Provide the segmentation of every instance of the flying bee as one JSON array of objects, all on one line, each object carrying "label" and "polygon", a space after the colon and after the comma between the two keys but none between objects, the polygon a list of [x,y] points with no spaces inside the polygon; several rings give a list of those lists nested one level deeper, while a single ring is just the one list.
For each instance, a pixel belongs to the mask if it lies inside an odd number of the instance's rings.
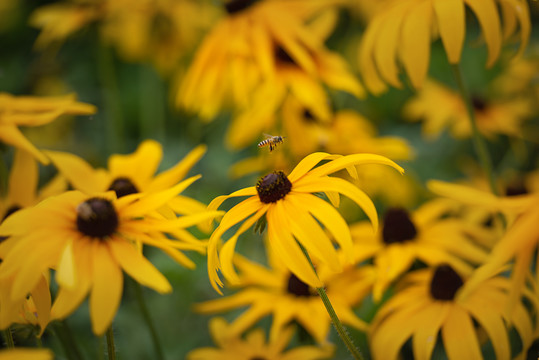
[{"label": "flying bee", "polygon": [[269,148],[270,152],[274,150],[278,143],[283,143],[285,137],[281,136],[274,136],[266,134],[264,134],[266,138],[266,139],[260,142],[256,145],[260,148],[265,146],[269,146]]}]

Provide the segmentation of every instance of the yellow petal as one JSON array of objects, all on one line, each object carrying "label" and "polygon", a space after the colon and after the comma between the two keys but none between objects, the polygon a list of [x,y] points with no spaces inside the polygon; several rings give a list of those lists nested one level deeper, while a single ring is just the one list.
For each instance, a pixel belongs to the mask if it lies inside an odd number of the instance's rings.
[{"label": "yellow petal", "polygon": [[499,56],[501,48],[501,41],[502,39],[499,15],[494,1],[476,0],[464,0],[472,10],[479,22],[482,29],[482,34],[487,45],[488,51],[487,67],[491,67]]},{"label": "yellow petal", "polygon": [[5,349],[0,351],[0,359],[3,360],[54,360],[54,354],[51,350],[47,349],[32,349],[14,348],[9,349]]},{"label": "yellow petal", "polygon": [[32,298],[36,308],[37,320],[40,326],[40,331],[39,335],[40,337],[43,333],[50,320],[51,310],[51,296],[47,279],[43,275],[38,283],[31,292]]},{"label": "yellow petal", "polygon": [[309,177],[314,176],[320,176],[327,175],[351,166],[358,166],[364,164],[381,164],[390,166],[402,173],[404,173],[404,169],[394,162],[386,157],[373,154],[355,154],[351,155],[343,156],[335,159],[310,171],[308,175]]},{"label": "yellow petal", "polygon": [[317,152],[309,155],[302,159],[288,176],[288,179],[293,183],[295,182],[308,172],[321,161],[327,158],[330,154],[322,152]]},{"label": "yellow petal", "polygon": [[74,264],[73,247],[73,241],[68,241],[65,246],[60,257],[60,261],[58,265],[56,275],[56,279],[59,285],[67,287],[72,289],[75,285],[76,280],[77,282],[77,277]]},{"label": "yellow petal", "polygon": [[450,311],[443,326],[441,332],[445,350],[449,359],[481,359],[482,357],[479,344],[472,320],[465,310],[457,306],[453,306]]},{"label": "yellow petal", "polygon": [[120,304],[123,287],[123,275],[120,267],[112,255],[109,248],[108,243],[103,243],[95,240],[93,258],[94,262],[93,267],[93,273],[94,283],[92,287],[90,298],[90,314],[92,321],[92,331],[98,336],[102,335],[110,326]]},{"label": "yellow petal", "polygon": [[373,51],[374,47],[377,43],[377,37],[380,30],[384,28],[385,22],[383,17],[377,17],[372,20],[362,38],[360,43],[358,59],[359,61],[359,69],[364,82],[369,91],[376,95],[379,95],[387,90],[387,86],[381,79],[374,61]]},{"label": "yellow petal", "polygon": [[13,146],[26,151],[33,155],[37,159],[43,164],[49,164],[49,159],[32,144],[20,131],[16,126],[12,125],[8,125],[0,124],[0,142]]},{"label": "yellow petal", "polygon": [[75,155],[69,153],[53,151],[43,151],[50,158],[54,165],[63,176],[66,177],[73,187],[84,192],[89,193],[101,192],[106,190],[110,184],[111,180],[103,170],[94,170],[91,165],[81,158]]},{"label": "yellow petal", "polygon": [[110,249],[114,257],[124,271],[136,281],[143,285],[151,288],[160,293],[168,293],[172,291],[172,287],[166,278],[141,254],[137,252],[133,246],[126,241],[118,241],[109,241]]},{"label": "yellow petal", "polygon": [[[531,24],[530,19],[529,8],[527,3],[523,1],[511,0],[505,0],[500,2],[500,5],[503,9],[507,7],[507,4],[510,4],[511,10],[513,10],[519,22],[520,28],[520,46],[518,51],[516,57],[520,56],[524,51],[528,43],[531,31]],[[504,33],[504,36],[509,36],[511,27],[506,24],[505,27],[510,29]],[[503,12],[505,15],[506,11]]]},{"label": "yellow petal", "polygon": [[413,86],[417,89],[421,87],[426,76],[428,70],[430,58],[430,50],[431,36],[430,31],[432,24],[432,4],[429,2],[421,2],[409,11],[405,19],[401,29],[402,33],[400,52],[399,52],[401,60],[407,72]]},{"label": "yellow petal", "polygon": [[430,360],[432,355],[433,350],[436,343],[439,330],[446,318],[450,305],[442,302],[433,302],[420,314],[416,320],[421,326],[418,327],[413,338],[413,348],[414,358],[418,360]]},{"label": "yellow petal", "polygon": [[455,64],[459,62],[460,60],[465,34],[465,10],[463,0],[434,0],[433,5],[441,38],[450,63]]},{"label": "yellow petal", "polygon": [[112,177],[114,178],[121,177],[127,177],[133,180],[136,179],[142,183],[147,185],[159,166],[162,156],[162,146],[157,141],[151,140],[146,140],[140,144],[134,153],[125,155],[115,154],[109,157],[108,164],[108,168]]},{"label": "yellow petal", "polygon": [[22,207],[34,205],[38,179],[38,168],[35,159],[28,152],[21,150],[17,150],[14,156],[13,165],[10,172],[8,183],[8,196],[7,198],[8,204],[16,205]]}]

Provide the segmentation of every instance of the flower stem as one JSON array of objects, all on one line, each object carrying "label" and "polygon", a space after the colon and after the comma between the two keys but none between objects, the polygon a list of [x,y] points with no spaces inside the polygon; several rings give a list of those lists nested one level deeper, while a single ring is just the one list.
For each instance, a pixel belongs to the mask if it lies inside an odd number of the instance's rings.
[{"label": "flower stem", "polygon": [[4,338],[7,348],[13,348],[15,347],[13,338],[11,330],[11,328],[9,327],[4,330],[3,329],[3,334]]},{"label": "flower stem", "polygon": [[[352,355],[356,360],[364,360],[360,350],[353,342],[348,332],[344,326],[339,319],[330,301],[324,288],[322,287],[316,288],[316,289],[327,311],[338,334]],[[316,274],[316,270],[308,253],[301,243],[297,242],[305,256],[309,262],[312,268]]]},{"label": "flower stem", "polygon": [[478,129],[475,113],[472,103],[472,101],[465,86],[463,76],[459,65],[458,63],[451,65],[462,99],[466,107],[472,131],[472,137],[476,153],[488,179],[491,190],[495,195],[500,195],[497,187],[491,158],[488,151],[486,142]]},{"label": "flower stem", "polygon": [[133,287],[137,301],[139,305],[141,312],[147,327],[151,335],[155,350],[156,359],[163,360],[164,356],[160,342],[160,340],[150,314],[147,306],[144,299],[142,288],[138,282],[132,280]]},{"label": "flower stem", "polygon": [[54,333],[59,340],[64,350],[67,359],[74,360],[78,360],[83,359],[82,355],[79,350],[76,343],[73,333],[69,328],[65,320],[63,321],[54,323],[53,326]]},{"label": "flower stem", "polygon": [[111,360],[116,360],[116,352],[114,340],[113,330],[111,325],[107,331],[106,333],[107,345],[107,349],[108,359]]}]

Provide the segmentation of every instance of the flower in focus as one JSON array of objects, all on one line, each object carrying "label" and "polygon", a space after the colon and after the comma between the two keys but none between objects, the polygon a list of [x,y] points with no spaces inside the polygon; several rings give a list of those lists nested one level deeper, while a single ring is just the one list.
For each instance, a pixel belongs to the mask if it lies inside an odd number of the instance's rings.
[{"label": "flower in focus", "polygon": [[[272,314],[272,325],[270,331],[270,339],[274,339],[290,322],[295,321],[305,329],[319,343],[326,342],[330,327],[330,319],[324,306],[316,290],[307,285],[290,272],[269,247],[269,257],[270,269],[237,255],[234,262],[239,271],[239,283],[234,287],[240,290],[233,295],[200,303],[195,306],[195,311],[205,313],[217,313],[245,307],[249,308],[232,322],[228,330],[230,337],[239,336],[261,319],[268,315]],[[357,317],[352,308],[360,303],[371,290],[374,277],[372,267],[363,267],[359,269],[351,267],[340,273],[332,273],[322,266],[316,268],[321,280],[326,284],[326,290],[336,312],[342,322],[357,329],[366,330],[366,323]]]},{"label": "flower in focus", "polygon": [[180,251],[193,250],[203,252],[205,247],[203,243],[170,240],[166,235],[176,228],[185,229],[218,214],[213,211],[172,219],[165,218],[156,211],[197,178],[188,179],[169,189],[148,195],[134,194],[118,198],[113,191],[97,195],[87,195],[77,191],[71,191],[45,200],[33,207],[20,210],[6,218],[0,226],[0,236],[10,236],[0,244],[0,256],[4,260],[0,268],[0,279],[13,278],[11,299],[15,300],[23,298],[36,286],[45,271],[51,268],[56,270],[56,280],[60,288],[52,309],[52,318],[64,318],[74,311],[86,296],[90,292],[90,315],[94,334],[102,334],[109,327],[119,306],[123,287],[123,270],[136,281],[161,293],[169,293],[172,289],[166,278],[145,258],[140,250],[141,244],[158,248],[187,268],[192,268],[196,265]]},{"label": "flower in focus", "polygon": [[[423,133],[428,138],[437,138],[444,128],[449,127],[452,134],[457,138],[469,138],[472,133],[466,107],[459,93],[433,81],[427,81],[419,92],[403,107],[404,117],[411,121],[423,121]],[[495,98],[489,99],[479,96],[472,96],[472,102],[479,131],[484,135],[491,138],[496,134],[503,134],[515,137],[523,137],[522,124],[526,119],[533,117],[535,113],[533,101],[526,97],[515,97],[499,99]]]},{"label": "flower in focus", "polygon": [[[345,168],[357,178],[356,165],[377,163],[390,166],[403,173],[403,169],[392,161],[382,156],[369,154],[357,154],[345,156],[322,153],[313,153],[302,160],[287,177],[281,170],[271,173],[262,178],[255,186],[236,191],[229,195],[216,197],[209,205],[208,209],[216,209],[226,200],[232,197],[250,196],[226,212],[218,226],[211,235],[208,245],[208,271],[210,282],[216,291],[221,292],[219,287],[223,285],[216,270],[221,270],[223,275],[232,285],[237,284],[239,280],[233,266],[234,250],[239,236],[265,215],[268,226],[269,244],[292,273],[303,282],[314,288],[323,286],[304,254],[299,244],[318,262],[328,265],[331,270],[337,272],[342,270],[342,264],[330,237],[334,238],[347,258],[345,263],[351,261],[352,240],[347,224],[335,208],[313,193],[325,193],[334,205],[339,203],[339,193],[347,196],[364,210],[376,231],[378,223],[376,210],[370,198],[361,190],[342,178],[327,176]],[[222,236],[232,227],[243,221],[241,225],[221,248]],[[326,160],[330,161],[315,168],[317,164]]]},{"label": "flower in focus", "polygon": [[489,339],[497,359],[512,359],[509,333],[510,327],[514,327],[522,342],[524,355],[533,340],[533,327],[531,317],[523,302],[519,301],[511,317],[504,314],[504,304],[508,297],[510,282],[506,277],[496,277],[483,282],[467,297],[461,296],[461,289],[467,277],[446,264],[434,268],[416,271],[407,275],[403,280],[406,285],[379,309],[371,325],[370,340],[372,354],[374,359],[394,360],[398,358],[401,348],[410,338],[414,357],[418,359],[430,359],[440,333],[446,354],[449,359],[482,359],[481,345]]},{"label": "flower in focus", "polygon": [[382,230],[377,234],[373,234],[367,222],[360,222],[350,226],[354,247],[353,253],[354,259],[358,263],[372,258],[377,269],[377,275],[373,290],[374,301],[379,301],[387,287],[400,276],[408,271],[416,259],[430,265],[437,265],[441,263],[447,263],[460,272],[468,272],[472,270],[471,264],[481,264],[487,257],[487,252],[472,242],[473,237],[483,235],[476,224],[467,223],[457,218],[449,216],[452,204],[442,199],[436,199],[426,203],[411,213],[401,208],[389,208],[384,215],[382,223]]},{"label": "flower in focus", "polygon": [[499,0],[393,0],[382,7],[369,24],[360,44],[359,53],[359,68],[366,86],[370,91],[376,94],[384,92],[387,88],[386,83],[398,88],[403,87],[398,76],[399,70],[398,61],[402,64],[414,88],[421,88],[429,67],[431,40],[440,36],[450,64],[459,63],[466,32],[466,5],[477,18],[488,50],[487,66],[491,67],[500,55],[502,41],[507,40],[515,33],[518,25],[520,32],[520,55],[526,46],[530,35],[531,25],[527,2],[522,0],[507,1]]},{"label": "flower in focus", "polygon": [[0,350],[0,360],[54,360],[54,354],[48,349],[43,349],[27,348],[29,349],[21,348],[13,348],[7,349]]},{"label": "flower in focus", "polygon": [[308,360],[329,359],[333,353],[333,346],[329,345],[317,346],[303,346],[284,351],[291,339],[294,333],[293,327],[288,327],[275,338],[266,343],[265,335],[262,329],[256,329],[250,332],[244,339],[238,336],[233,338],[228,337],[229,330],[229,326],[223,318],[217,317],[210,320],[210,329],[213,340],[220,348],[202,348],[191,351],[186,358],[188,360],[226,360],[230,359],[241,360],[252,360],[256,359],[275,360]]},{"label": "flower in focus", "polygon": [[0,142],[17,147],[30,153],[42,163],[47,164],[49,161],[34,145],[29,142],[19,129],[18,126],[40,126],[51,122],[62,115],[89,115],[93,114],[97,111],[95,106],[85,103],[77,102],[74,94],[50,97],[14,96],[10,94],[0,92]]},{"label": "flower in focus", "polygon": [[[61,173],[65,176],[75,189],[85,192],[89,194],[114,190],[118,197],[136,193],[147,193],[161,191],[173,186],[183,179],[195,164],[206,152],[206,148],[203,144],[195,148],[173,167],[158,174],[156,172],[163,156],[162,146],[154,140],[147,140],[142,142],[134,153],[126,155],[115,154],[109,157],[107,169],[94,169],[83,159],[73,154],[53,151],[44,151]],[[178,214],[191,214],[205,210],[206,206],[199,202],[186,196],[178,195],[170,200],[166,205]]]},{"label": "flower in focus", "polygon": [[322,84],[360,96],[364,92],[358,81],[348,69],[346,62],[337,54],[326,49],[323,42],[335,25],[336,15],[334,7],[337,1],[291,1],[287,0],[251,1],[234,0],[225,5],[228,15],[220,21],[202,43],[180,86],[176,100],[178,105],[195,112],[208,121],[224,108],[239,110],[239,115],[235,117],[227,134],[227,143],[234,148],[240,148],[260,134],[281,104],[285,96],[289,92],[322,116],[330,116],[326,92]]}]

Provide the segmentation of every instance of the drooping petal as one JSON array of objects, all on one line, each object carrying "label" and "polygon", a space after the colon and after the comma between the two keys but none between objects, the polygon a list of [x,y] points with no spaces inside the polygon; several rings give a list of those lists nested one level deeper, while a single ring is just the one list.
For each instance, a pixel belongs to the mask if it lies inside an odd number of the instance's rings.
[{"label": "drooping petal", "polygon": [[380,16],[373,19],[369,25],[361,40],[358,56],[359,68],[362,78],[369,91],[376,95],[379,95],[387,90],[386,84],[382,81],[375,63],[373,55],[373,50],[377,42],[377,38],[378,34],[385,24],[384,18]]},{"label": "drooping petal", "polygon": [[482,29],[482,34],[487,45],[488,51],[487,67],[491,67],[499,56],[501,49],[501,42],[502,38],[500,21],[495,1],[473,0],[464,0],[472,10],[476,16]]},{"label": "drooping petal", "polygon": [[132,180],[137,179],[144,185],[148,185],[150,180],[155,173],[161,161],[163,152],[161,144],[153,140],[146,140],[138,146],[135,152],[126,155],[114,154],[108,158],[108,168],[112,177],[112,178],[121,177],[127,177]]},{"label": "drooping petal", "polygon": [[295,182],[308,172],[321,161],[327,158],[330,154],[322,152],[317,152],[309,155],[302,159],[288,176],[288,179],[293,183]]},{"label": "drooping petal", "polygon": [[308,173],[308,177],[315,176],[321,176],[328,175],[351,166],[358,166],[364,164],[381,164],[390,166],[402,173],[404,173],[404,169],[394,162],[386,157],[380,155],[370,154],[354,154],[336,158],[331,161],[312,170]]},{"label": "drooping petal", "polygon": [[95,240],[93,258],[94,262],[93,267],[93,275],[94,283],[92,287],[90,298],[90,314],[92,321],[92,331],[98,336],[103,334],[111,325],[113,319],[119,307],[123,288],[123,276],[121,268],[112,255],[107,242],[106,244]]},{"label": "drooping petal", "polygon": [[415,359],[420,360],[430,360],[437,338],[439,330],[446,318],[448,312],[451,305],[440,302],[433,302],[420,314],[416,320],[421,325],[416,328],[413,338],[413,351]]},{"label": "drooping petal", "polygon": [[77,280],[77,276],[75,266],[73,250],[73,238],[72,240],[67,241],[65,246],[61,253],[60,260],[56,270],[56,279],[59,285],[63,287],[67,287],[72,289],[75,285]]},{"label": "drooping petal", "polygon": [[14,156],[13,165],[10,172],[8,183],[8,195],[7,200],[9,204],[16,205],[22,207],[30,206],[34,204],[38,180],[38,168],[35,159],[28,152],[21,150],[17,150]]},{"label": "drooping petal", "polygon": [[31,292],[32,298],[36,308],[37,320],[40,326],[40,330],[39,337],[43,334],[47,325],[50,320],[51,302],[51,296],[47,279],[43,275],[38,283]]},{"label": "drooping petal", "polygon": [[441,332],[445,351],[450,359],[478,359],[482,358],[481,352],[475,329],[472,320],[467,312],[458,306],[453,306],[450,311],[443,326]]},{"label": "drooping petal", "polygon": [[172,287],[168,281],[143,255],[136,251],[134,247],[126,241],[122,241],[110,241],[109,243],[110,249],[114,257],[124,271],[136,281],[143,285],[151,288],[160,293],[168,293],[172,291]]},{"label": "drooping petal", "polygon": [[28,152],[31,154],[43,164],[47,164],[50,162],[48,158],[33,145],[22,133],[16,126],[10,125],[0,124],[0,142],[19,148]]},{"label": "drooping petal", "polygon": [[455,64],[460,61],[461,54],[465,36],[465,9],[463,0],[434,0],[433,5],[441,38],[450,63]]},{"label": "drooping petal", "polygon": [[402,30],[401,46],[399,50],[400,57],[413,86],[417,89],[421,87],[428,71],[430,56],[431,33],[425,30],[431,29],[432,15],[432,3],[424,1],[418,4],[409,11],[403,23]]}]

